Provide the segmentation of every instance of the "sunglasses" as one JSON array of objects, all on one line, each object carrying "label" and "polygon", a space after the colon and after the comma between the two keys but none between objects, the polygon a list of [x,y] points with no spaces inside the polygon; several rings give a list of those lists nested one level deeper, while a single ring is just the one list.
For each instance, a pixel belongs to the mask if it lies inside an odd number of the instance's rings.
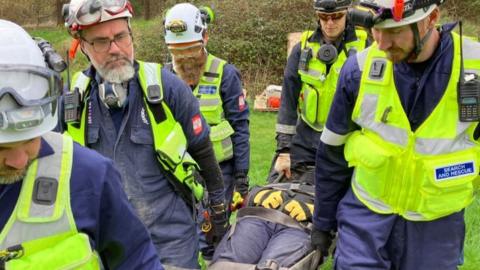
[{"label": "sunglasses", "polygon": [[346,14],[346,12],[328,13],[321,12],[317,12],[317,15],[320,20],[325,21],[330,21],[328,20],[336,21],[342,19]]}]

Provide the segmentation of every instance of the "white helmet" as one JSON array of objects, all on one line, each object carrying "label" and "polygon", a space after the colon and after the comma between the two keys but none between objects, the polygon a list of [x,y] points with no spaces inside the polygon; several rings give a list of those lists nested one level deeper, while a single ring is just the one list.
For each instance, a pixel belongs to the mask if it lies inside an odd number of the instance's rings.
[{"label": "white helmet", "polygon": [[99,23],[120,18],[132,18],[133,10],[131,3],[127,0],[71,0],[69,4],[65,4],[63,8],[63,15],[65,20],[65,24],[73,34],[85,27],[91,26]]},{"label": "white helmet", "polygon": [[166,44],[170,44],[185,43],[203,40],[203,34],[207,27],[207,23],[206,18],[198,8],[191,4],[187,3],[182,3],[174,6],[167,11],[164,24],[165,30],[165,40]]},{"label": "white helmet", "polygon": [[425,0],[421,1],[413,0],[361,0],[360,5],[372,9],[377,16],[374,24],[375,28],[391,28],[405,26],[420,21],[425,18],[439,5],[445,1],[443,0]]},{"label": "white helmet", "polygon": [[38,45],[24,29],[10,21],[0,20],[0,74],[0,143],[7,143],[28,140],[42,135],[53,129],[57,124],[57,100],[62,88],[59,74],[48,68],[44,55]]}]

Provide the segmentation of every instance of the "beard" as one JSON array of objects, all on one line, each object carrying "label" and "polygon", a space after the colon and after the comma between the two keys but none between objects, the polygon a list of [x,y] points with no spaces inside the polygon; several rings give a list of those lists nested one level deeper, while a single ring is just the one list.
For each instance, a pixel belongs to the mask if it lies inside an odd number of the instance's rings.
[{"label": "beard", "polygon": [[117,55],[113,55],[102,65],[96,62],[92,58],[92,64],[101,77],[106,81],[113,83],[120,83],[128,81],[135,76],[135,70],[132,62],[127,58],[123,56]]},{"label": "beard", "polygon": [[413,49],[407,50],[409,51],[398,48],[392,48],[384,52],[387,54],[387,59],[388,59],[394,63],[397,63],[409,60],[412,55]]},{"label": "beard", "polygon": [[203,73],[204,67],[207,59],[206,55],[201,55],[203,56],[193,58],[189,58],[177,59],[173,56],[173,68],[180,78],[186,82],[187,84],[192,86],[198,84]]},{"label": "beard", "polygon": [[22,180],[25,176],[27,172],[27,168],[29,168],[32,162],[33,161],[29,161],[27,166],[24,168],[19,170],[15,169],[7,168],[1,168],[0,171],[0,184],[5,185],[13,184]]}]

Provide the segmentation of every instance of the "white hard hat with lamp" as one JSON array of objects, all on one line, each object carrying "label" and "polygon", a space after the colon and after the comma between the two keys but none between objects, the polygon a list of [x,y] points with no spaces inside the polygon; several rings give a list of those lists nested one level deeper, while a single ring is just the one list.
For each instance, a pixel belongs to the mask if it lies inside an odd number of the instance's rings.
[{"label": "white hard hat with lamp", "polygon": [[182,43],[188,43],[196,41],[202,41],[204,32],[207,28],[206,16],[202,14],[201,10],[189,3],[182,3],[174,6],[167,11],[164,24],[165,30],[165,41],[167,45]]},{"label": "white hard hat with lamp", "polygon": [[21,27],[9,21],[0,20],[0,63],[0,143],[7,143],[28,140],[42,135],[52,130],[57,124],[57,103],[62,87],[59,74],[48,67],[44,54],[34,39]]}]

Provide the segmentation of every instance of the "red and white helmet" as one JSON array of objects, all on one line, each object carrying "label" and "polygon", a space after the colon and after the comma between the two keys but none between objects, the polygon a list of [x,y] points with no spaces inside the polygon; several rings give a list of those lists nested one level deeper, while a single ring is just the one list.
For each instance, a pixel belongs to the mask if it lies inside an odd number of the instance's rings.
[{"label": "red and white helmet", "polygon": [[438,6],[444,2],[444,0],[425,0],[421,1],[409,0],[361,0],[360,5],[371,9],[376,16],[377,16],[373,25],[377,28],[390,28],[413,24],[425,18]]},{"label": "red and white helmet", "polygon": [[72,0],[69,4],[64,5],[63,10],[63,15],[65,20],[65,24],[68,28],[71,34],[74,35],[77,31],[99,23],[120,18],[131,18],[133,14],[133,9],[131,3],[127,0]]}]

